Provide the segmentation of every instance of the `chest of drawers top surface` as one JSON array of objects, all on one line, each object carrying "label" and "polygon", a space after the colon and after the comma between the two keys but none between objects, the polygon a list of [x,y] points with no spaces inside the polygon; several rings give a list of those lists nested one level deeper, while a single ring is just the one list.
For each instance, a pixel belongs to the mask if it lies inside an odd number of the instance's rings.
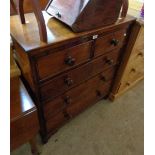
[{"label": "chest of drawers top surface", "polygon": [[21,23],[18,15],[12,16],[10,18],[10,27],[11,35],[18,43],[24,50],[26,52],[43,48],[51,46],[59,46],[64,44],[67,42],[76,40],[80,38],[81,39],[85,38],[86,37],[91,37],[96,34],[102,33],[114,30],[119,28],[122,26],[131,22],[136,19],[133,17],[128,15],[125,19],[121,19],[116,22],[116,23],[109,26],[104,27],[99,29],[95,29],[91,31],[88,31],[80,33],[75,33],[70,29],[66,26],[54,18],[48,15],[47,13],[43,12],[44,17],[46,25],[48,41],[48,43],[44,43],[40,41],[39,32],[38,25],[37,27],[37,22],[33,13],[31,13],[25,14],[26,20],[27,21],[26,25],[22,25]]}]

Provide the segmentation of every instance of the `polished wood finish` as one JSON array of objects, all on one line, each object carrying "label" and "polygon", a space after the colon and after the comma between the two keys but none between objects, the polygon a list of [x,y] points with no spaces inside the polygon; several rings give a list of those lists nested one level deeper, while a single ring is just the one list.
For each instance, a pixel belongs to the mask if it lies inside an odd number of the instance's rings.
[{"label": "polished wood finish", "polygon": [[[135,19],[133,17],[128,15],[125,19],[120,19],[114,24],[104,27],[90,31],[79,33],[75,33],[73,32],[58,21],[44,12],[43,13],[46,25],[47,33],[48,43],[46,43],[40,42],[39,33],[39,31],[37,27],[37,23],[35,19],[35,17],[33,13],[27,14],[25,14],[26,19],[30,22],[26,26],[21,24],[18,16],[12,16],[10,20],[10,24],[11,34],[18,42],[18,44],[20,44],[24,51],[28,52],[33,50],[34,55],[35,54],[35,50],[39,49],[44,51],[45,48],[54,48],[66,45],[66,43],[70,42],[73,44],[76,40],[80,40],[82,43],[82,40],[87,40],[84,38],[91,38],[92,40],[93,35],[98,35],[103,33],[107,33],[109,31],[114,31],[123,27],[131,23],[131,21]],[[39,51],[36,52],[39,53]],[[32,34],[33,31],[33,36]],[[26,32],[26,37],[25,35]]]},{"label": "polished wood finish", "polygon": [[121,47],[122,47],[123,43],[126,38],[127,34],[126,35],[127,30],[127,26],[125,29],[122,29],[109,34],[105,35],[101,37],[96,41],[95,48],[95,56],[98,56],[103,54],[107,52],[108,51]]},{"label": "polished wood finish", "polygon": [[52,76],[61,72],[69,69],[82,63],[87,62],[90,58],[90,53],[92,45],[92,41],[85,43],[75,46],[71,48],[63,49],[59,51],[52,52],[52,54],[49,50],[49,54],[45,55],[47,56],[42,56],[38,58],[37,59],[37,65],[38,75],[40,80],[47,78],[50,76]]},{"label": "polished wood finish", "polygon": [[[101,99],[108,94],[111,84],[110,86],[111,81],[107,80],[109,81],[105,83],[102,80],[100,75],[99,75],[78,86],[67,92],[60,97],[53,100],[53,103],[57,102],[58,103],[60,102],[65,105],[62,108],[63,110],[54,115],[51,110],[51,112],[47,114],[45,110],[45,118],[48,123],[49,120],[49,125],[47,122],[47,131],[49,132],[53,132],[67,121],[74,117],[87,108],[91,105],[95,103]],[[111,76],[110,79],[112,78]]]},{"label": "polished wood finish", "polygon": [[[117,50],[111,53],[104,55],[103,56],[96,59],[91,62],[81,66],[73,70],[71,70],[66,73],[62,74],[43,84],[40,89],[41,93],[41,99],[42,101],[46,101],[47,99],[51,99],[59,95],[72,88],[97,74],[103,72],[101,71],[105,71],[105,78],[107,78],[113,73],[115,69],[112,69],[107,71],[107,69],[117,64],[119,60],[118,61],[120,49]],[[107,58],[113,61],[111,65],[107,62]]]},{"label": "polished wood finish", "polygon": [[[46,8],[46,11],[50,14],[55,17],[59,20],[71,27],[74,32],[79,32],[93,29],[107,25],[114,24],[112,23],[116,22],[119,16],[122,5],[127,4],[125,3],[121,3],[128,0],[117,0],[113,1],[105,0],[72,0],[68,1],[60,0],[51,0],[48,4]],[[123,15],[125,15],[125,11],[127,13],[128,8],[127,6],[129,5],[125,5],[125,7],[123,7]]]},{"label": "polished wood finish", "polygon": [[[44,108],[45,118],[48,119],[53,115],[54,115],[59,112],[63,110],[66,105],[66,104],[70,104],[69,101],[69,100],[73,100],[68,96],[74,97],[72,98],[79,97],[79,88],[80,90],[81,88],[81,93],[84,93],[85,95],[84,91],[87,91],[91,86],[90,90],[93,91],[94,91],[94,87],[99,87],[99,82],[101,86],[102,86],[112,79],[115,73],[116,69],[116,67],[110,67],[110,69],[103,71],[105,72],[100,72],[96,78],[95,76],[96,82],[91,84],[91,80],[89,80],[89,82],[87,82],[89,84],[83,83],[82,79],[81,81],[82,85],[81,83],[80,88],[78,87],[76,87],[67,92],[68,91],[64,91],[64,92],[60,94],[64,94],[62,96],[55,99],[46,103],[45,104]],[[48,92],[48,94],[53,95],[54,90],[53,92]],[[86,79],[87,78],[87,80],[84,81],[87,81],[88,81],[88,76],[84,78]],[[91,96],[88,92],[88,97],[90,96],[91,98]],[[76,101],[70,101],[74,103]],[[88,102],[84,103],[86,104],[90,103]],[[72,96],[71,92],[72,93],[74,94]],[[54,88],[50,86],[50,88]],[[106,96],[106,92],[104,95]],[[63,93],[68,92],[65,94]],[[47,97],[50,98],[50,96]],[[72,92],[74,92],[75,90],[75,93]],[[87,90],[86,88],[87,86]]]},{"label": "polished wood finish", "polygon": [[109,98],[112,100],[113,100],[128,90],[141,80],[144,78],[144,24],[142,20],[138,20],[134,25],[132,31],[131,36],[128,43],[127,47],[127,51],[125,55],[124,56],[124,61],[118,73],[119,75],[115,83],[112,91]]},{"label": "polished wood finish", "polygon": [[[119,19],[115,24],[90,31],[79,33],[75,33],[59,21],[52,17],[52,18],[44,12],[44,16],[47,24],[48,39],[48,43],[40,42],[36,25],[37,25],[33,14],[26,14],[26,18],[30,20],[30,24],[24,27],[16,16],[11,17],[11,34],[16,51],[17,59],[22,71],[22,74],[28,86],[32,90],[37,106],[40,125],[40,131],[44,144],[50,136],[50,135],[54,133],[57,129],[86,108],[100,100],[104,97],[108,95],[113,85],[117,71],[122,61],[122,55],[126,53],[125,48],[129,38],[132,25],[135,21],[135,18],[128,16],[123,19]],[[25,74],[26,68],[29,74],[29,78],[27,78],[27,74]],[[25,64],[19,62],[23,62],[26,60]],[[107,39],[108,35],[112,36]]]},{"label": "polished wood finish", "polygon": [[33,150],[33,153],[38,153],[36,148],[35,147],[34,138],[38,132],[39,131],[39,127],[37,114],[37,110],[33,102],[24,86],[21,80],[18,86],[18,95],[14,95],[14,93],[13,91],[10,95],[10,136],[11,146],[11,150],[13,150],[20,146],[21,145],[30,141],[32,142],[33,140],[33,145],[31,145],[31,149]]}]

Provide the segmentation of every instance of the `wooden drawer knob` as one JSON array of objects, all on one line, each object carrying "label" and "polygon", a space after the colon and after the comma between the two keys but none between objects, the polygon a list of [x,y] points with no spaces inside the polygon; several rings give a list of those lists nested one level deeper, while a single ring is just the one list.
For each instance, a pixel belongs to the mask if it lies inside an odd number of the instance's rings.
[{"label": "wooden drawer knob", "polygon": [[75,63],[75,59],[70,56],[69,57],[65,59],[65,64],[71,66],[73,66]]},{"label": "wooden drawer knob", "polygon": [[64,109],[63,114],[66,119],[68,119],[72,118],[72,115],[71,115],[65,110]]},{"label": "wooden drawer knob", "polygon": [[114,60],[110,58],[106,58],[105,62],[109,65],[112,65],[114,62]]},{"label": "wooden drawer knob", "polygon": [[136,55],[143,57],[143,53],[141,52],[140,52]]},{"label": "wooden drawer knob", "polygon": [[128,86],[130,86],[130,83],[128,82],[125,84]]},{"label": "wooden drawer knob", "polygon": [[64,101],[66,105],[71,104],[72,101],[70,97],[69,96],[65,96],[64,99]]},{"label": "wooden drawer knob", "polygon": [[68,86],[72,86],[74,82],[71,78],[68,77],[64,79],[64,83]]},{"label": "wooden drawer knob", "polygon": [[119,44],[119,40],[115,39],[112,39],[111,41],[111,45],[116,46]]},{"label": "wooden drawer knob", "polygon": [[131,72],[135,73],[137,71],[135,70],[137,69],[133,68],[132,67]]},{"label": "wooden drawer knob", "polygon": [[99,98],[100,96],[101,98],[102,94],[100,90],[96,90],[96,93]]},{"label": "wooden drawer knob", "polygon": [[101,74],[100,76],[100,80],[102,80],[104,82],[108,81],[107,80],[105,76]]}]

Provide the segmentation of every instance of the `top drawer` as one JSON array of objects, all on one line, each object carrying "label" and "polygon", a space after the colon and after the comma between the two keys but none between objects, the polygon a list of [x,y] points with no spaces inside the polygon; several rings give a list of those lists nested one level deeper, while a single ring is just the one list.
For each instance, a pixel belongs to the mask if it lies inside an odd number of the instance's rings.
[{"label": "top drawer", "polygon": [[37,64],[36,64],[39,80],[42,80],[46,78],[50,77],[68,69],[72,68],[72,67],[84,62],[88,61],[90,57],[90,53],[91,49],[92,41],[88,41],[90,42],[85,43],[69,48],[63,50],[57,51],[45,56],[39,57],[37,60]]},{"label": "top drawer", "polygon": [[123,45],[123,41],[125,40],[127,34],[126,33],[126,29],[122,29],[122,30],[117,31],[113,33],[108,34],[101,37],[96,40],[95,48],[95,52],[94,55],[97,56],[101,55],[116,48],[121,47]]}]

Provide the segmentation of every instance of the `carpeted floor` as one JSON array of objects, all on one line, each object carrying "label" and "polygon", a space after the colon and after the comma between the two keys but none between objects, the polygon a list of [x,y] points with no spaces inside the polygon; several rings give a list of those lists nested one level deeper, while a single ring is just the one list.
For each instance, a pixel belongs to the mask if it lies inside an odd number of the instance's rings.
[{"label": "carpeted floor", "polygon": [[[39,136],[37,137],[39,149],[42,151],[41,155],[143,155],[144,153],[143,145],[144,137],[143,138],[144,126],[144,102],[144,85],[143,81],[142,81],[129,91],[113,102],[107,101],[101,101],[84,112],[78,116],[70,122],[64,126],[54,135],[50,139],[47,144],[41,146]],[[18,149],[12,152],[11,155],[31,155],[29,145],[25,144]]]}]

